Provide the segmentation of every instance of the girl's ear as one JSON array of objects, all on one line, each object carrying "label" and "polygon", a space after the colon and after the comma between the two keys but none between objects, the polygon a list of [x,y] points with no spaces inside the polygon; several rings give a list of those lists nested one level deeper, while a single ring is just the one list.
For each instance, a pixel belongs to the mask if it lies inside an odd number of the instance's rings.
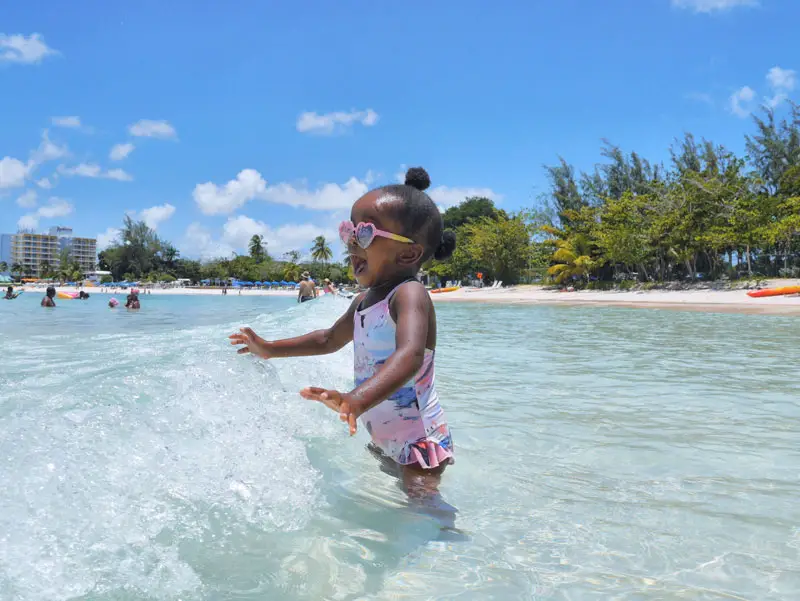
[{"label": "girl's ear", "polygon": [[424,252],[422,245],[414,243],[416,244],[405,244],[403,249],[397,256],[396,263],[403,267],[410,267],[419,263]]}]

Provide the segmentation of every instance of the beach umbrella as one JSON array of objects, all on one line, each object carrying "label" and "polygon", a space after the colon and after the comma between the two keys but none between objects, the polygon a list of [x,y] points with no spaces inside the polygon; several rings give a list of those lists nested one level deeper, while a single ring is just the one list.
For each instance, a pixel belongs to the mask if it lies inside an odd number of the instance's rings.
[{"label": "beach umbrella", "polygon": [[260,281],[256,281],[255,283],[254,281],[254,285],[259,286],[265,285]]},{"label": "beach umbrella", "polygon": [[276,281],[272,281],[271,284],[271,286],[279,286],[280,284],[280,282]]},{"label": "beach umbrella", "polygon": [[293,281],[291,281],[287,283],[287,285],[295,287],[297,286],[297,283]]}]

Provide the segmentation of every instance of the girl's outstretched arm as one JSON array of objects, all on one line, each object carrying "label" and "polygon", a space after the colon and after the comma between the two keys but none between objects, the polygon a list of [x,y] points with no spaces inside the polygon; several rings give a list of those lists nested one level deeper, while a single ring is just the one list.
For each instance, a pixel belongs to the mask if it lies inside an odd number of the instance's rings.
[{"label": "girl's outstretched arm", "polygon": [[363,295],[358,295],[353,301],[348,309],[330,328],[317,330],[301,336],[274,341],[267,341],[260,337],[250,328],[243,328],[229,337],[232,345],[245,345],[236,352],[240,354],[251,353],[265,359],[329,354],[337,351],[353,340],[353,323],[355,310]]},{"label": "girl's outstretched arm", "polygon": [[423,286],[403,286],[398,289],[393,299],[396,316],[396,350],[387,360],[376,374],[349,393],[343,393],[310,386],[300,392],[305,399],[321,401],[327,406],[340,413],[340,419],[349,423],[351,435],[356,432],[356,419],[363,413],[389,397],[406,383],[422,367],[428,333],[431,302],[427,292]]}]

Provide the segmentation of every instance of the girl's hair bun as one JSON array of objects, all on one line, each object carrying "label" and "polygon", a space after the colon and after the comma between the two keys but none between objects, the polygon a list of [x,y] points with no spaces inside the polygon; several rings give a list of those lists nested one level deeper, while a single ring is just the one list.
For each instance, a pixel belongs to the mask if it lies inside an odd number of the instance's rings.
[{"label": "girl's hair bun", "polygon": [[444,260],[451,256],[455,249],[456,245],[456,236],[454,232],[449,230],[444,231],[440,242],[434,253],[434,258],[438,260]]},{"label": "girl's hair bun", "polygon": [[405,178],[405,184],[421,191],[427,190],[431,183],[430,177],[425,169],[421,167],[413,167],[407,170]]}]

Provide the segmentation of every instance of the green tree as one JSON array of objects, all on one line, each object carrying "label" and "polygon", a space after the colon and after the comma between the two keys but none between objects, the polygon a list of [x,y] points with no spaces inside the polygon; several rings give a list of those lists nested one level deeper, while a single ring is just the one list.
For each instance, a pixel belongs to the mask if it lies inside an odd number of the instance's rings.
[{"label": "green tree", "polygon": [[528,267],[531,249],[530,232],[522,216],[518,215],[509,218],[497,220],[485,217],[466,224],[460,230],[465,250],[477,266],[488,274],[491,280],[501,280],[505,283],[512,284],[519,282],[521,276]]},{"label": "green tree", "polygon": [[467,223],[486,218],[494,219],[507,218],[505,212],[496,208],[494,203],[491,199],[484,197],[469,197],[457,205],[449,208],[442,214],[444,228],[454,230]]},{"label": "green tree", "polygon": [[0,272],[4,272],[8,271],[9,267],[6,261],[0,261]]},{"label": "green tree", "polygon": [[554,264],[548,269],[548,273],[558,285],[577,278],[585,278],[588,284],[590,274],[602,264],[603,260],[594,256],[592,241],[585,234],[574,234],[566,239],[554,241],[557,249],[552,258]]},{"label": "green tree", "polygon": [[260,263],[264,260],[266,254],[264,236],[259,234],[254,234],[251,238],[249,244],[249,253],[251,258]]},{"label": "green tree", "polygon": [[22,275],[24,267],[20,264],[21,263],[15,262],[11,265],[10,273],[18,278]]},{"label": "green tree", "polygon": [[315,238],[311,250],[311,256],[316,261],[320,261],[325,264],[334,256],[330,247],[330,246],[324,236],[320,235]]}]

